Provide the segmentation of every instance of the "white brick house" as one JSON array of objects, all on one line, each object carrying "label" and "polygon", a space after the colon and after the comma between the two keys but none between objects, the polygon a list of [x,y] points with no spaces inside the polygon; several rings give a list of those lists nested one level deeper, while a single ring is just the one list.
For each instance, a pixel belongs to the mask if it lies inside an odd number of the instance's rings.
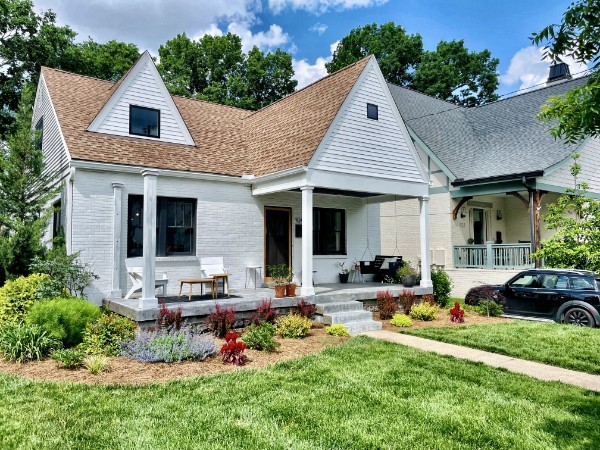
[{"label": "white brick house", "polygon": [[336,282],[339,262],[361,259],[368,242],[372,254],[381,253],[380,204],[393,198],[415,198],[419,203],[423,268],[421,286],[431,287],[428,257],[428,178],[374,57],[366,58],[256,112],[169,95],[148,53],[144,53],[131,69],[117,84],[43,67],[34,108],[34,125],[43,129],[42,146],[48,170],[58,171],[64,189],[60,198],[61,214],[55,216],[53,229],[63,226],[68,252],[79,252],[99,277],[87,293],[92,301],[119,297],[130,288],[124,261],[133,257],[143,261],[145,283],[140,308],[156,307],[152,273],[168,275],[168,295],[178,293],[178,278],[198,275],[198,257],[223,256],[234,288],[244,286],[245,267],[283,261],[293,266],[302,286],[301,295],[313,294],[313,269],[320,283]]}]

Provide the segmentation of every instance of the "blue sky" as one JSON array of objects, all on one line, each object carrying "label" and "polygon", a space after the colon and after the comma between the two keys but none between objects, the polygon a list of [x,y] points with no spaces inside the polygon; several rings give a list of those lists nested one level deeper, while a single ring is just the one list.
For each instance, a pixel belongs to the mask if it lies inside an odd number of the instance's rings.
[{"label": "blue sky", "polygon": [[[549,23],[558,23],[570,0],[549,0],[544,2],[527,0],[246,0],[119,0],[36,0],[37,10],[50,8],[57,12],[59,23],[71,25],[80,35],[80,39],[90,36],[101,42],[110,39],[132,42],[156,55],[159,45],[182,31],[193,37],[199,37],[206,33],[219,34],[230,31],[240,35],[246,49],[258,44],[264,51],[280,47],[293,53],[296,76],[301,86],[318,79],[325,74],[324,63],[330,59],[335,44],[353,28],[369,23],[381,23],[392,21],[403,26],[409,34],[418,33],[422,35],[425,47],[432,50],[440,40],[464,39],[468,49],[478,51],[487,48],[500,60],[499,70],[501,83],[499,93],[503,94],[543,82],[547,74],[547,64],[540,61],[541,51],[530,46],[529,36]],[[572,73],[581,71],[583,67],[572,65]]]}]

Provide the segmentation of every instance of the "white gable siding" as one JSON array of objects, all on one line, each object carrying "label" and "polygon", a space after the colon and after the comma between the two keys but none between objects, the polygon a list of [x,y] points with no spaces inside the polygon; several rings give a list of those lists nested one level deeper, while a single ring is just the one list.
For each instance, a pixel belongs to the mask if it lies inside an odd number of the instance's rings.
[{"label": "white gable siding", "polygon": [[[329,137],[322,143],[323,148],[318,150],[314,158],[314,168],[324,170],[414,182],[424,182],[423,178],[417,166],[421,161],[416,162],[399,125],[396,111],[391,109],[397,107],[389,103],[374,67],[370,66],[365,69],[366,73],[352,97],[348,106],[334,122]],[[367,119],[367,103],[376,104],[378,108],[378,120]]]},{"label": "white gable siding", "polygon": [[118,101],[99,126],[97,132],[126,136],[130,136],[129,131],[129,105],[136,105],[160,110],[160,138],[156,140],[182,144],[187,144],[186,139],[172,111],[147,64],[137,75],[125,91]]},{"label": "white gable siding", "polygon": [[37,90],[35,106],[33,113],[33,126],[35,126],[43,116],[42,148],[44,157],[45,171],[48,173],[54,173],[62,169],[67,165],[69,158],[67,150],[63,140],[58,122],[55,115],[47,88],[42,77]]},{"label": "white gable siding", "polygon": [[[577,151],[581,155],[578,161],[582,169],[581,173],[578,177],[578,182],[588,183],[590,192],[600,193],[600,172],[597,167],[600,167],[600,139],[596,138],[591,138]],[[569,188],[574,188],[574,179],[570,172],[573,160],[569,160],[566,164],[548,175],[543,177],[541,182],[546,184]]]}]

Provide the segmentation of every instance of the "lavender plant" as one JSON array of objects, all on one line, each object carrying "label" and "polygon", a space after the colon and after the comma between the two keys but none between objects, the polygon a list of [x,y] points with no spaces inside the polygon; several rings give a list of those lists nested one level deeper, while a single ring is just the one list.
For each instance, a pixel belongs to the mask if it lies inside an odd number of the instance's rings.
[{"label": "lavender plant", "polygon": [[216,347],[213,339],[194,333],[188,328],[183,327],[179,330],[166,330],[162,329],[150,331],[138,331],[134,339],[123,343],[120,355],[144,362],[179,362],[183,360],[196,360],[201,361],[216,353]]}]

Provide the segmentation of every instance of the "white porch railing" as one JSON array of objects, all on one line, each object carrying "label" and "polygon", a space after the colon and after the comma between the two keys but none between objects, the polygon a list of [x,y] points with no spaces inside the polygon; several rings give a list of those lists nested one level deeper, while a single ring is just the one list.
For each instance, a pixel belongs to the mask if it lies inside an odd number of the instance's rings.
[{"label": "white porch railing", "polygon": [[506,244],[495,244],[489,242],[483,245],[460,245],[454,246],[454,266],[457,268],[467,268],[506,269],[526,268],[531,267],[532,263],[530,256],[530,243]]}]

